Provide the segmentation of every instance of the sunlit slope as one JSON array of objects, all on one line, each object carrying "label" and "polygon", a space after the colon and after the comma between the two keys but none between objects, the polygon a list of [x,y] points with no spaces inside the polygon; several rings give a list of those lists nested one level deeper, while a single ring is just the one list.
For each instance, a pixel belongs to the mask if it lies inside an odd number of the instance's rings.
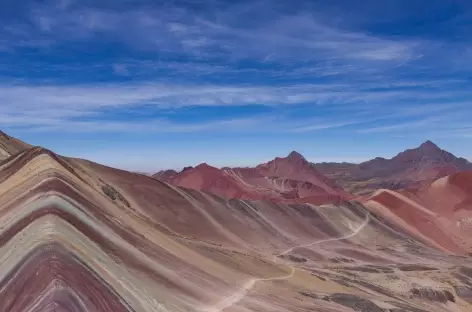
[{"label": "sunlit slope", "polygon": [[437,180],[429,185],[418,190],[407,190],[400,192],[385,190],[379,191],[366,201],[366,205],[372,209],[377,210],[385,215],[390,215],[405,226],[425,236],[452,252],[459,253],[472,252],[472,242],[470,238],[472,234],[472,171],[464,171],[447,176]]},{"label": "sunlit slope", "polygon": [[[43,148],[31,148],[4,161],[0,166],[0,254],[1,272],[0,305],[3,311],[313,311],[353,311],[352,302],[370,307],[370,311],[415,308],[419,311],[467,311],[468,281],[460,266],[466,259],[448,254],[430,241],[412,235],[400,227],[371,213],[358,203],[346,203],[336,206],[290,205],[260,201],[226,200],[197,191],[175,187],[145,176],[114,169],[83,160],[63,158]],[[425,289],[436,290],[439,302],[424,297]],[[454,296],[454,301],[441,301],[446,290]],[[433,270],[403,267],[420,263]],[[397,276],[396,282],[391,282],[392,276]],[[415,288],[422,290],[416,296]]]},{"label": "sunlit slope", "polygon": [[16,154],[19,152],[23,151],[32,147],[32,146],[13,137],[12,137],[1,131],[0,132],[0,160],[6,159],[7,158],[12,155]]},{"label": "sunlit slope", "polygon": [[182,187],[198,190],[213,194],[226,198],[261,200],[289,203],[309,203],[316,204],[337,203],[351,197],[338,185],[319,172],[300,154],[292,151],[287,157],[278,157],[273,160],[253,168],[231,168],[227,167],[220,169],[204,163],[194,167],[186,167],[180,173],[173,170],[166,170],[157,173],[152,177]]}]

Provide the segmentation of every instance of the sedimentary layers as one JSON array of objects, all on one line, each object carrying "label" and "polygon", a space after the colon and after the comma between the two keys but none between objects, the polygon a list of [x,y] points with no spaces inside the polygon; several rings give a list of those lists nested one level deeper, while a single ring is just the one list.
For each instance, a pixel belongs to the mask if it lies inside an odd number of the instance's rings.
[{"label": "sedimentary layers", "polygon": [[412,231],[427,237],[453,252],[463,251],[472,254],[472,242],[470,238],[472,233],[472,171],[465,171],[447,176],[437,180],[429,185],[418,190],[406,190],[399,192],[387,190],[381,190],[377,192],[366,201],[366,205],[371,209],[385,215],[389,214],[391,220],[396,219],[404,228],[409,227]]},{"label": "sedimentary layers", "polygon": [[186,167],[180,172],[169,170],[159,172],[152,177],[182,187],[198,190],[228,198],[274,201],[288,203],[310,203],[314,204],[337,203],[350,197],[341,187],[316,170],[303,156],[296,152],[292,152],[286,157],[282,158],[278,157],[273,160],[253,168],[227,168],[218,169],[205,163],[194,167]]},{"label": "sedimentary layers", "polygon": [[448,248],[425,236],[418,235],[355,202],[316,206],[309,204],[292,204],[232,199],[228,200],[199,191],[181,188],[141,175],[106,167],[83,160],[64,158],[42,148],[31,148],[0,162],[0,306],[2,311],[75,311],[208,311],[467,311],[472,308],[472,274],[460,249]]},{"label": "sedimentary layers", "polygon": [[6,159],[12,155],[16,154],[32,147],[28,144],[8,135],[0,130],[0,160]]}]

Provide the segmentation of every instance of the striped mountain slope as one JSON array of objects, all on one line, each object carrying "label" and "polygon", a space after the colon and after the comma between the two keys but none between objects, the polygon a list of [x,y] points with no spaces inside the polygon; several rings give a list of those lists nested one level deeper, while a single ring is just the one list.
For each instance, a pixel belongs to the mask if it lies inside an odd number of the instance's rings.
[{"label": "striped mountain slope", "polygon": [[177,187],[146,176],[107,167],[84,160],[61,157],[46,149],[34,147],[9,157],[0,164],[0,305],[2,311],[59,311],[63,312],[108,311],[200,311],[204,312],[273,311],[471,311],[472,270],[466,266],[470,263],[458,246],[441,244],[429,238],[410,231],[355,202],[320,205],[226,199],[199,191]]}]

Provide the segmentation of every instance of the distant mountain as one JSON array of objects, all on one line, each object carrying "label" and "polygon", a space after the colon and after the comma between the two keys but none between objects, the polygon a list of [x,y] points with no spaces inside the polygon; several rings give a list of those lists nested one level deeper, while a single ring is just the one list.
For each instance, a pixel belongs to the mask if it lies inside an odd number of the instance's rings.
[{"label": "distant mountain", "polygon": [[170,169],[171,170],[162,170],[152,175],[152,177],[157,179],[160,180],[167,180],[178,174],[178,172]]},{"label": "distant mountain", "polygon": [[[472,273],[470,268],[472,247],[472,175],[460,173],[439,180],[417,192],[378,191],[365,203],[347,202],[326,206],[296,204],[297,197],[290,202],[236,199],[225,200],[218,196],[161,182],[151,177],[105,166],[82,159],[64,157],[42,147],[33,147],[8,158],[0,165],[0,223],[2,244],[0,251],[3,272],[0,305],[3,311],[119,312],[194,311],[280,311],[289,312],[312,311],[441,311],[445,312],[472,311]],[[336,194],[339,188],[314,169],[301,155],[294,153],[254,168],[219,169],[203,164],[178,173],[182,183],[197,184],[213,190],[233,189],[245,192],[252,188],[258,194],[266,191],[271,195]]]},{"label": "distant mountain", "polygon": [[316,170],[302,155],[294,151],[285,158],[277,158],[267,163],[259,165],[255,169],[263,175],[275,179],[288,179],[298,181],[304,181],[309,182],[322,189],[329,194],[338,194],[344,192],[343,189],[324,175]]},{"label": "distant mountain", "polygon": [[15,138],[12,137],[1,131],[0,132],[0,160],[6,159],[7,158],[12,155],[16,154],[27,149],[31,148],[32,146]]},{"label": "distant mountain", "polygon": [[329,163],[313,164],[314,168],[345,187],[346,190],[358,194],[368,193],[381,188],[394,189],[417,188],[427,183],[450,174],[466,170],[472,170],[472,163],[463,158],[458,157],[440,148],[431,141],[426,141],[417,148],[405,150],[391,159],[387,159],[379,157],[359,164],[341,163]]},{"label": "distant mountain", "polygon": [[273,160],[253,168],[225,168],[219,169],[206,164],[201,164],[195,167],[187,167],[180,173],[170,170],[158,172],[153,177],[179,186],[208,192],[229,198],[250,199],[260,200],[265,199],[276,201],[309,202],[318,203],[336,201],[349,197],[347,193],[338,185],[316,170],[303,156],[296,152],[292,152],[286,157],[282,158],[278,157]]}]

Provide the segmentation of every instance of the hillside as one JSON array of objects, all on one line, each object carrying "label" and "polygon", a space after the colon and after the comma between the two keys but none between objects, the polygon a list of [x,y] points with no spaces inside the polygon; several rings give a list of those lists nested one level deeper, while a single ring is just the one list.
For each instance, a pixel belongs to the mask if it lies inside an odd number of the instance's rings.
[{"label": "hillside", "polygon": [[[0,212],[2,275],[0,293],[0,304],[5,311],[167,311],[230,312],[243,311],[380,311],[469,311],[472,307],[472,269],[462,246],[450,240],[440,241],[416,231],[410,231],[410,226],[389,219],[375,209],[369,210],[358,202],[323,205],[290,204],[279,202],[226,199],[200,191],[178,187],[146,176],[100,165],[86,160],[66,158],[39,147],[34,147],[4,161],[0,167]],[[289,171],[269,167],[271,171],[283,175]]]},{"label": "hillside", "polygon": [[12,137],[1,131],[0,132],[0,160],[6,159],[10,156],[18,153],[32,147],[32,146]]},{"label": "hillside", "polygon": [[413,188],[418,188],[444,176],[466,170],[472,170],[472,164],[465,159],[456,156],[440,148],[431,141],[427,141],[416,148],[406,150],[400,153],[391,159],[387,159],[379,157],[359,164],[339,163],[327,163],[313,164],[314,168],[336,182],[343,186],[347,191],[360,195],[372,192],[379,189],[388,189],[395,190]]},{"label": "hillside", "polygon": [[451,243],[458,246],[472,254],[472,241],[470,238],[472,234],[472,171],[465,171],[441,178],[435,181],[429,185],[417,190],[405,190],[397,192],[386,190],[382,190],[378,191],[366,201],[366,205],[373,210],[380,208],[389,213],[393,213],[398,220],[415,230],[445,246]]},{"label": "hillside", "polygon": [[199,190],[229,198],[260,200],[267,200],[289,202],[308,202],[313,203],[338,202],[349,197],[343,189],[313,168],[303,156],[293,151],[286,157],[278,157],[273,160],[253,168],[216,168],[206,164],[201,164],[195,167],[188,167],[178,173],[172,170],[162,171],[152,176],[157,179],[171,183],[178,186]]}]

